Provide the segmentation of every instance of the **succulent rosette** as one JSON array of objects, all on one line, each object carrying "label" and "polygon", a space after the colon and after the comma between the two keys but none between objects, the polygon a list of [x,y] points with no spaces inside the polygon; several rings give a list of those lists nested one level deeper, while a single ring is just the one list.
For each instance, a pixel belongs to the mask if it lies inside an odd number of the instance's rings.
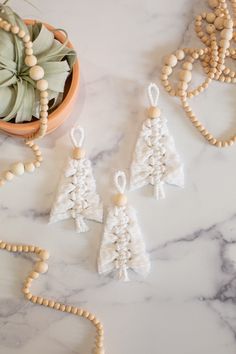
[{"label": "succulent rosette", "polygon": [[[21,40],[10,32],[0,29],[0,119],[17,123],[28,121],[39,118],[39,96],[34,82],[29,75],[29,67],[25,65],[24,61],[25,57],[24,46]],[[11,23],[16,25],[30,35],[33,46],[33,50],[34,54],[37,58],[37,62],[44,70],[44,78],[48,81],[49,105],[49,113],[57,107],[62,102],[65,92],[66,82],[71,73],[74,64],[76,60],[76,52],[72,49],[67,47],[67,36],[65,33],[65,42],[62,43],[55,39],[53,31],[48,30],[43,23],[36,22],[31,25],[26,25],[22,19],[7,6],[0,6],[1,12],[0,16]]]}]

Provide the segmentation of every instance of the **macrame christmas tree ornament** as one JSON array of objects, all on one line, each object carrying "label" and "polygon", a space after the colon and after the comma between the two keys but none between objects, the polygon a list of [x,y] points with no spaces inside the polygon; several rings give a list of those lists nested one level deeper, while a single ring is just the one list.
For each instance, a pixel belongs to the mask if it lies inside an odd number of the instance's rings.
[{"label": "macrame christmas tree ornament", "polygon": [[[99,196],[96,191],[96,185],[92,170],[91,161],[85,157],[85,151],[82,147],[84,139],[84,131],[81,127],[72,128],[70,135],[74,148],[72,153],[72,157],[69,158],[66,168],[63,173],[56,198],[51,211],[50,218],[50,223],[72,218],[75,220],[76,231],[79,233],[89,231],[89,226],[85,223],[85,219],[93,220],[98,222],[102,222],[103,216],[103,207]],[[80,137],[78,141],[76,139],[74,135],[76,130],[78,130]]]},{"label": "macrame christmas tree ornament", "polygon": [[98,270],[99,274],[107,274],[113,272],[117,274],[118,279],[125,281],[129,281],[128,270],[130,269],[143,276],[147,275],[150,269],[150,263],[149,258],[145,250],[145,246],[134,208],[127,204],[127,196],[124,194],[126,186],[126,177],[124,172],[118,171],[115,175],[114,180],[116,189],[118,190],[118,193],[114,195],[114,205],[109,208],[99,255],[98,264]]},{"label": "macrame christmas tree ornament", "polygon": [[165,118],[161,117],[161,112],[157,105],[159,94],[159,90],[156,84],[151,83],[148,88],[148,95],[150,103],[150,107],[148,111],[148,117],[144,122],[136,144],[134,155],[131,167],[130,189],[132,190],[137,189],[149,184],[154,185],[154,193],[156,198],[159,199],[165,198],[164,185],[166,183],[175,185],[180,187],[184,187],[184,181],[183,166],[176,151],[175,144],[173,138],[169,133],[167,126],[167,122]]}]

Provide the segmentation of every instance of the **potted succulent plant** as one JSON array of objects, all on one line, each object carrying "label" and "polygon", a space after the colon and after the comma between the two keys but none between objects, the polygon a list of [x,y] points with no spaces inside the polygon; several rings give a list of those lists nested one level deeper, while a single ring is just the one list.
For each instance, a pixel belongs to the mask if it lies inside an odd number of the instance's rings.
[{"label": "potted succulent plant", "polygon": [[[57,30],[50,25],[32,20],[22,20],[9,6],[0,5],[0,14],[1,18],[20,27],[29,35],[33,44],[33,52],[37,56],[37,60],[44,71],[45,78],[48,83],[48,114],[48,127],[47,132],[51,132],[63,123],[65,119],[69,116],[77,91],[79,84],[79,65],[76,53],[65,32],[61,30]],[[22,42],[10,32],[4,31],[0,27],[0,130],[4,131],[9,134],[25,137],[37,131],[39,124],[39,97],[36,87],[35,81],[30,78],[29,71],[29,67],[25,65],[24,58],[25,54]]]}]

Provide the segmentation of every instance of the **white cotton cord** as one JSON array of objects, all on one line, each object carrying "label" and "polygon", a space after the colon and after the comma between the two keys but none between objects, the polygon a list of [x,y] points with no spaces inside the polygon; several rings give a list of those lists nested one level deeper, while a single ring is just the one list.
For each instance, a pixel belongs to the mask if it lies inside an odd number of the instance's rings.
[{"label": "white cotton cord", "polygon": [[[77,125],[78,126],[73,127],[70,132],[70,135],[72,143],[75,146],[73,147],[79,148],[81,147],[84,141],[84,130],[81,126]],[[79,132],[79,139],[76,139],[75,136],[75,132]]]},{"label": "white cotton cord", "polygon": [[126,176],[124,172],[122,171],[117,171],[114,176],[114,180],[115,186],[120,193],[123,194],[125,192],[126,184]]},{"label": "white cotton cord", "polygon": [[148,87],[148,96],[150,104],[153,107],[157,107],[157,104],[159,96],[159,90],[158,86],[154,83],[150,83]]}]

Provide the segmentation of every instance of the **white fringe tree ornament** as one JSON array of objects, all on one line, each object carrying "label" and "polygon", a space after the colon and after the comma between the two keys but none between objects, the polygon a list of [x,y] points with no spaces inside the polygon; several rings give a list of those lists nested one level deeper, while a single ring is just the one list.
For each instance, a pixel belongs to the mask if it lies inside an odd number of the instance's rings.
[{"label": "white fringe tree ornament", "polygon": [[[85,223],[85,219],[93,220],[98,222],[102,222],[103,216],[103,207],[99,196],[96,192],[96,183],[93,174],[91,163],[91,161],[85,157],[85,151],[82,147],[84,139],[84,130],[80,127],[76,127],[71,130],[70,136],[74,147],[72,155],[69,159],[61,180],[56,198],[51,211],[50,218],[50,223],[72,218],[75,220],[76,231],[79,233],[89,231],[89,226]],[[77,129],[81,136],[78,141],[76,140],[74,134]]]},{"label": "white fringe tree ornament", "polygon": [[98,270],[99,274],[107,274],[112,272],[116,273],[119,279],[125,281],[129,281],[128,270],[130,269],[143,276],[147,275],[150,269],[150,263],[149,258],[145,250],[145,246],[134,208],[127,204],[127,196],[124,194],[126,186],[126,177],[124,172],[118,171],[114,178],[115,186],[118,192],[114,197],[114,205],[109,208],[104,230],[98,262]]},{"label": "white fringe tree ornament", "polygon": [[150,105],[148,112],[149,117],[143,123],[141,132],[137,140],[130,172],[131,176],[130,181],[130,186],[131,190],[137,189],[149,184],[154,185],[154,194],[157,199],[165,198],[164,185],[166,183],[175,185],[180,187],[184,187],[184,180],[183,167],[175,147],[174,139],[169,133],[167,126],[167,120],[160,116],[161,112],[157,104],[159,96],[159,90],[156,84],[151,83],[148,88],[148,94]]}]

